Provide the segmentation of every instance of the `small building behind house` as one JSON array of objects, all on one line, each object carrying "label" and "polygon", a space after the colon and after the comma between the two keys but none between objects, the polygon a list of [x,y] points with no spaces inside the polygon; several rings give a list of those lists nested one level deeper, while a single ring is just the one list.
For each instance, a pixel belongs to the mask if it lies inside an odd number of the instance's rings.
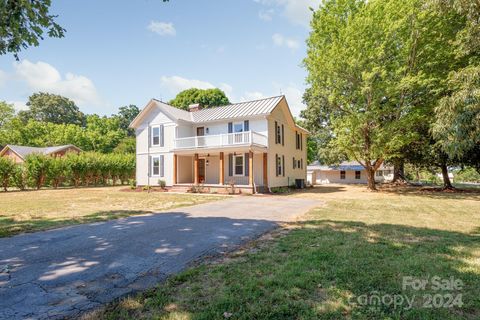
[{"label": "small building behind house", "polygon": [[49,155],[55,157],[61,157],[70,152],[80,153],[82,150],[76,146],[69,144],[71,145],[54,146],[48,147],[34,147],[26,146],[10,145],[6,145],[0,152],[0,157],[7,157],[12,159],[16,163],[23,163],[28,155],[36,153],[39,154]]},{"label": "small building behind house", "polygon": [[[311,185],[335,183],[342,184],[367,184],[367,173],[364,167],[360,163],[353,161],[345,161],[337,165],[323,165],[316,161],[315,162],[307,166],[307,183]],[[393,166],[387,166],[382,164],[375,174],[375,181],[380,183],[385,182],[393,181]]]}]

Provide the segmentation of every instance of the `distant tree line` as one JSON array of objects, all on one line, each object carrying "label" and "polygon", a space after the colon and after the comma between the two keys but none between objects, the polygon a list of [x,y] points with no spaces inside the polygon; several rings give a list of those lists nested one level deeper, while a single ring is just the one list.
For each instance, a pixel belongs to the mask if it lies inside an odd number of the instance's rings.
[{"label": "distant tree line", "polygon": [[48,155],[38,154],[31,154],[27,156],[24,163],[15,163],[12,159],[5,157],[0,157],[0,181],[2,188],[6,191],[10,188],[16,188],[20,190],[25,190],[29,188],[39,189],[43,187],[48,187],[57,188],[63,186],[71,186],[75,187],[84,186],[115,185],[119,183],[123,185],[130,179],[134,179],[135,173],[135,154],[103,154],[92,152],[78,153],[69,153],[63,157],[53,157]]},{"label": "distant tree line", "polygon": [[30,96],[27,103],[28,109],[16,113],[14,107],[4,102],[0,102],[0,146],[11,144],[41,147],[68,144],[73,144],[85,151],[94,151],[102,153],[118,152],[123,153],[135,153],[135,143],[134,132],[127,127],[140,110],[134,105],[121,106],[118,113],[110,116],[88,115],[83,114],[73,101],[63,96],[40,92]]}]

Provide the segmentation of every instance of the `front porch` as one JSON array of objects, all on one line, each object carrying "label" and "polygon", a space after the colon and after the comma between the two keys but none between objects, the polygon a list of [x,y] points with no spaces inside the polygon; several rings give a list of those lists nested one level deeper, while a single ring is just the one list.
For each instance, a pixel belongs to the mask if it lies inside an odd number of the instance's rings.
[{"label": "front porch", "polygon": [[268,186],[267,163],[268,161],[267,154],[264,150],[246,149],[239,149],[224,151],[216,151],[197,153],[175,153],[173,160],[173,185],[177,187],[199,186],[220,192],[229,188],[234,188],[244,193],[254,193],[267,187]]}]

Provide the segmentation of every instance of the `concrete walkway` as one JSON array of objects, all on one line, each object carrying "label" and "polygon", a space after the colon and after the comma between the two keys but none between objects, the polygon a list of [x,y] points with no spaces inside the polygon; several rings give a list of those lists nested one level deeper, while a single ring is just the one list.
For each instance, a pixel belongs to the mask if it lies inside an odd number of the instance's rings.
[{"label": "concrete walkway", "polygon": [[170,212],[132,217],[105,222],[75,226],[0,239],[0,319],[56,319],[75,316],[125,295],[150,288],[170,275],[184,269],[194,260],[206,254],[213,254],[228,250],[275,227],[278,222],[291,220],[316,205],[318,201],[278,196],[233,197],[226,200],[183,208]]}]

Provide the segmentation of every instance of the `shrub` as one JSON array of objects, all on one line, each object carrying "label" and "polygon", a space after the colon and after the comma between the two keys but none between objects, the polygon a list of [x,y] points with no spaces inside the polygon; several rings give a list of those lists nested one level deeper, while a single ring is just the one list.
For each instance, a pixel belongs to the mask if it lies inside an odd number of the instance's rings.
[{"label": "shrub", "polygon": [[454,176],[455,182],[472,182],[476,183],[480,182],[480,175],[474,168],[470,168],[468,167],[454,173]]},{"label": "shrub", "polygon": [[5,157],[0,157],[0,177],[2,185],[4,189],[6,192],[8,188],[13,175],[14,175],[15,169],[15,163],[12,159]]},{"label": "shrub", "polygon": [[135,190],[136,188],[136,180],[134,179],[129,179],[129,181],[130,189]]},{"label": "shrub", "polygon": [[25,158],[25,166],[28,173],[29,178],[33,183],[37,190],[41,188],[45,183],[48,174],[50,169],[53,158],[52,157],[41,154],[34,153],[29,155]]},{"label": "shrub", "polygon": [[166,181],[162,179],[159,179],[158,182],[159,186],[163,189],[165,189],[166,185]]},{"label": "shrub", "polygon": [[56,189],[57,188],[62,184],[68,175],[68,168],[66,164],[66,160],[65,159],[61,157],[56,157],[58,158],[52,158],[51,160],[50,167],[48,172],[47,179],[52,187]]},{"label": "shrub", "polygon": [[16,164],[15,167],[14,173],[11,180],[14,186],[21,190],[25,190],[28,184],[28,172],[23,164]]}]

